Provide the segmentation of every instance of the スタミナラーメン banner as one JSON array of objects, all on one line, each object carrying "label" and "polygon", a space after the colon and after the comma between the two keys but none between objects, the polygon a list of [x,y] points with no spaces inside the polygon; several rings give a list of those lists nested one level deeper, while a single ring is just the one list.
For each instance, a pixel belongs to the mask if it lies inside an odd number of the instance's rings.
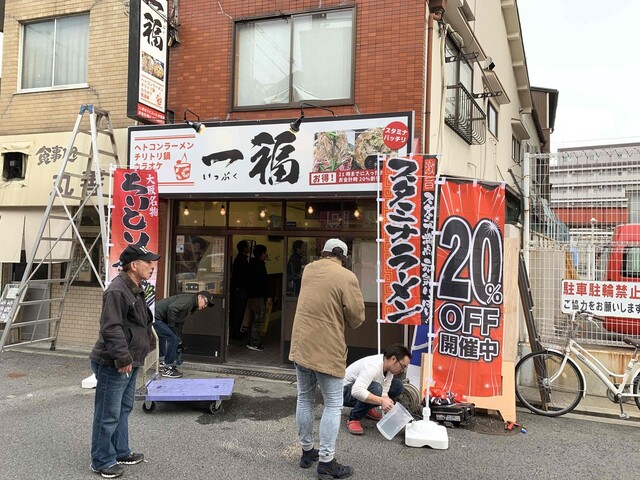
[{"label": "\u30b9\u30bf\u30df\u30ca\u30e9\u30fc\u30e1\u30f3 banner", "polygon": [[[109,282],[118,275],[119,257],[123,250],[129,245],[134,245],[144,247],[153,252],[158,252],[158,211],[157,178],[156,172],[152,170],[116,169],[113,175],[113,186],[111,222],[111,241],[112,245],[109,252]],[[146,300],[150,305],[154,303],[157,271],[155,269],[153,275],[144,287]]]},{"label": "\u30b9\u30bf\u30df\u30ca\u30e9\u30fc\u30e1\u30f3 banner", "polygon": [[479,181],[446,179],[440,186],[438,201],[438,234],[436,238],[436,265],[434,323],[433,377],[436,387],[459,394],[477,396],[495,396],[501,394],[503,320],[503,240],[505,216],[505,185],[484,183]]},{"label": "\u30b9\u30bf\u30df\u30ca\u30e9\u30fc\u30e1\u30f3 banner", "polygon": [[381,263],[381,286],[382,321],[389,323],[419,325],[428,322],[431,316],[431,283],[433,259],[433,235],[435,227],[435,182],[437,171],[437,158],[433,156],[418,155],[384,157],[381,169],[382,184]]}]

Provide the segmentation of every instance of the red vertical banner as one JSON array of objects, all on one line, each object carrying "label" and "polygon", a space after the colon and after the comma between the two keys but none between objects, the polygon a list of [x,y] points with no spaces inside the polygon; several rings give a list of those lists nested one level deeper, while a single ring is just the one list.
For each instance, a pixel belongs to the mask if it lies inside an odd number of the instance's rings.
[{"label": "red vertical banner", "polygon": [[436,387],[459,394],[475,396],[496,396],[502,393],[501,377],[503,326],[503,239],[505,216],[505,184],[484,184],[480,182],[447,180],[440,187],[438,214],[438,232],[436,244],[436,266],[434,322],[433,377]]},{"label": "red vertical banner", "polygon": [[[157,174],[155,170],[115,169],[113,177],[113,206],[111,214],[111,246],[109,254],[109,269],[108,282],[118,275],[118,263],[121,252],[129,245],[143,246],[156,253],[158,252],[158,209],[157,186]],[[155,298],[155,287],[157,276],[157,269],[145,286],[146,301],[151,305]]]},{"label": "red vertical banner", "polygon": [[383,322],[410,325],[419,325],[429,321],[431,314],[431,276],[433,261],[432,248],[433,234],[435,227],[435,179],[437,171],[437,160],[434,156],[413,155],[406,157],[398,157],[392,156],[385,158],[381,173],[382,181],[381,268],[381,302]]}]

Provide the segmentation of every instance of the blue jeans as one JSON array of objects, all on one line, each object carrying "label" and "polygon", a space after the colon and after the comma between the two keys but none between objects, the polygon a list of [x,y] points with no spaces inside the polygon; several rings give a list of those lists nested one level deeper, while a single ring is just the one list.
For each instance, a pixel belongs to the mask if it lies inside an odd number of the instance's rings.
[{"label": "blue jeans", "polygon": [[128,377],[125,373],[119,373],[113,365],[102,365],[92,361],[91,367],[97,378],[97,384],[95,398],[91,452],[91,464],[94,469],[101,470],[117,464],[116,458],[128,455],[131,451],[129,447],[128,436],[128,418],[134,403],[136,379],[138,368],[134,368]]},{"label": "blue jeans", "polygon": [[[361,420],[366,417],[368,410],[378,405],[366,403],[357,399],[351,395],[353,384],[349,384],[343,388],[343,405],[347,407],[353,407],[349,415],[349,420]],[[403,384],[401,380],[394,377],[387,395],[393,400],[399,397],[403,391]],[[368,386],[368,391],[374,395],[378,396],[382,396],[382,385],[377,382],[373,382]]]},{"label": "blue jeans", "polygon": [[324,405],[319,427],[319,462],[330,462],[335,457],[335,446],[339,430],[342,404],[342,379],[311,370],[295,364],[297,381],[297,399],[296,418],[299,441],[304,451],[313,448],[313,426],[316,385],[320,388],[323,398]]},{"label": "blue jeans", "polygon": [[171,328],[169,325],[161,321],[154,321],[153,326],[159,339],[160,356],[164,356],[164,361],[166,365],[171,365],[175,362],[177,349],[180,339]]}]

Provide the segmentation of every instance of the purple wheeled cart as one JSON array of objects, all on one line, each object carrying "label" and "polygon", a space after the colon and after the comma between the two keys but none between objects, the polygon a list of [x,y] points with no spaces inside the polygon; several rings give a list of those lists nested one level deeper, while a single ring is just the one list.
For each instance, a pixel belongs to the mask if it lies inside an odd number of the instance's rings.
[{"label": "purple wheeled cart", "polygon": [[160,376],[159,365],[159,341],[154,327],[152,331],[156,341],[156,348],[146,357],[144,365],[141,367],[143,387],[136,391],[135,399],[143,401],[142,407],[144,412],[149,413],[155,409],[157,402],[178,402],[182,401],[203,402],[210,402],[209,411],[213,414],[220,412],[222,401],[231,398],[234,386],[234,379],[228,378],[164,378]]},{"label": "purple wheeled cart", "polygon": [[167,378],[153,378],[145,384],[145,391],[137,394],[136,398],[143,401],[142,407],[145,412],[149,413],[154,410],[157,402],[174,402],[178,401],[209,402],[209,411],[214,415],[221,410],[222,401],[231,398],[234,385],[234,379],[226,378],[213,378],[209,379],[201,378],[179,378],[175,379]]}]

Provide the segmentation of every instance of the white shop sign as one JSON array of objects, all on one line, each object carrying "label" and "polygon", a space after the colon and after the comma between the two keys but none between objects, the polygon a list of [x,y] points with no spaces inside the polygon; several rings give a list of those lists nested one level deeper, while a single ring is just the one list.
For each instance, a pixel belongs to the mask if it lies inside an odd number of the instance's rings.
[{"label": "white shop sign", "polygon": [[288,129],[291,119],[272,122],[233,122],[207,123],[205,133],[197,134],[190,126],[180,125],[129,127],[129,164],[131,168],[153,169],[158,172],[159,193],[164,194],[313,193],[348,191],[376,191],[376,154],[387,154],[393,151],[401,155],[409,153],[413,132],[413,114],[405,112],[384,115],[304,118],[299,132],[293,133]]}]

